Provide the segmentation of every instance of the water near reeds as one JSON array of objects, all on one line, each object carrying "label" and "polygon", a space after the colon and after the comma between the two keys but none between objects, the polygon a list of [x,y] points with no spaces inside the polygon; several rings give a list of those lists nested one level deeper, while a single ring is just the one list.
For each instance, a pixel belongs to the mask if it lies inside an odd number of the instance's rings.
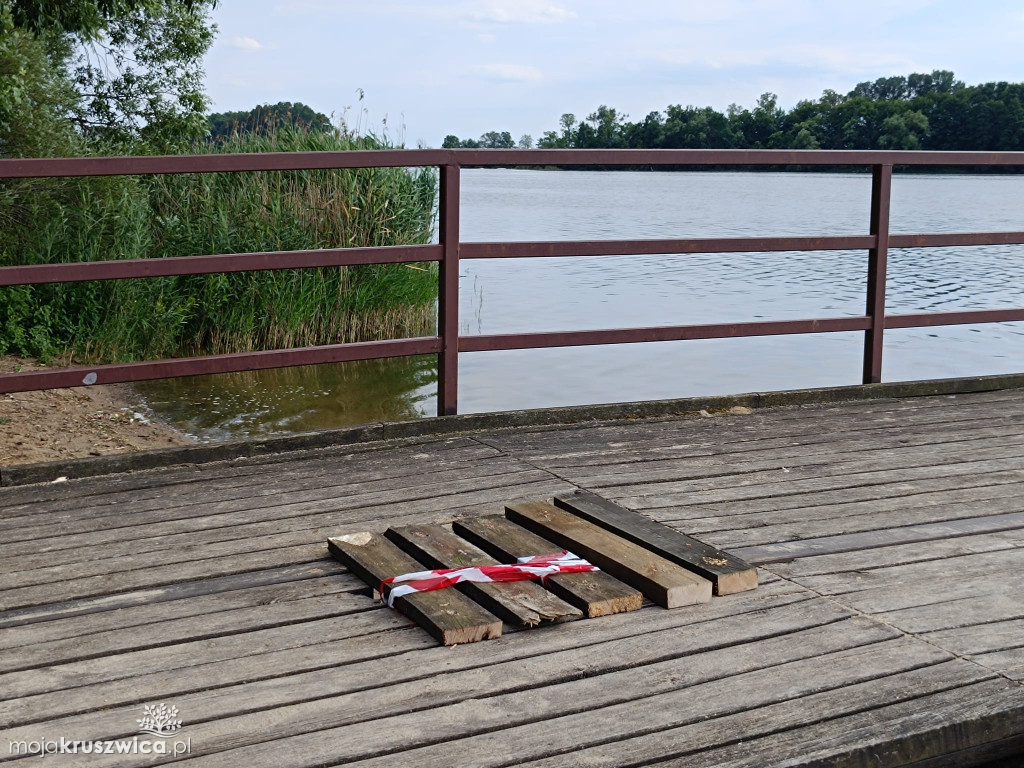
[{"label": "water near reeds", "polygon": [[[472,261],[462,263],[460,322],[465,334],[862,315],[867,256],[863,251]],[[563,172],[474,170],[463,173],[461,226],[463,240],[614,239],[652,237],[722,237],[867,233],[870,177],[852,174]],[[863,333],[817,335],[462,354],[460,361],[460,411],[469,412],[858,383]],[[372,362],[156,382],[142,386],[154,409],[196,435],[214,439],[409,417],[435,412],[436,368],[432,359]],[[1024,301],[1024,246],[988,246],[975,248],[898,250],[890,253],[888,312],[892,313],[1022,305]],[[1024,179],[1015,177],[898,175],[893,182],[893,232],[1024,230]],[[1024,371],[1024,323],[887,331],[883,377],[886,381]]]}]

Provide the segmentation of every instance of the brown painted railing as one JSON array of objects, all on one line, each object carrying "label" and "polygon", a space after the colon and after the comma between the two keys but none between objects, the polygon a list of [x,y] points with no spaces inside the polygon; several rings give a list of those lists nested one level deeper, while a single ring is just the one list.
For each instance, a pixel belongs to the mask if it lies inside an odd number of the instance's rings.
[{"label": "brown painted railing", "polygon": [[[863,382],[881,381],[883,329],[1024,320],[1024,307],[885,316],[887,249],[1024,243],[1024,231],[938,234],[889,234],[889,214],[893,166],[1024,166],[1024,153],[743,150],[389,150],[367,151],[140,157],[0,160],[0,178],[435,166],[440,169],[439,244],[257,253],[0,267],[0,286],[328,266],[434,261],[440,263],[438,336],[425,337],[17,373],[0,376],[0,393],[424,354],[439,355],[438,412],[445,415],[457,413],[458,352],[847,331],[865,331]],[[460,167],[563,166],[785,166],[870,166],[873,180],[868,234],[852,236],[462,243],[459,236]],[[865,315],[813,319],[535,333],[458,336],[459,259],[746,252],[844,250],[868,250]]]}]

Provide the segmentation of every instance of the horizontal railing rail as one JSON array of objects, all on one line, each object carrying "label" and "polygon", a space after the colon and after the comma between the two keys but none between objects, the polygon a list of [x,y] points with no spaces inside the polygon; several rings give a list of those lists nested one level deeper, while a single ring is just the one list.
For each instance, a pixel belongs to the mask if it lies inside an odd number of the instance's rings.
[{"label": "horizontal railing rail", "polygon": [[[234,272],[399,263],[439,262],[438,333],[433,336],[35,371],[0,375],[0,393],[418,355],[438,355],[438,413],[455,414],[458,408],[458,354],[462,352],[857,331],[865,334],[862,382],[880,382],[884,329],[999,322],[1024,321],[1024,307],[885,315],[887,256],[889,249],[1024,244],[1024,231],[898,234],[888,231],[893,166],[1024,167],[1024,152],[943,152],[795,150],[522,150],[428,149],[134,157],[0,159],[0,179],[190,173],[327,170],[391,167],[436,167],[440,169],[439,244],[341,248],[12,266],[0,267],[0,286],[193,275]],[[788,237],[697,238],[522,242],[461,242],[459,235],[460,168],[467,167],[579,167],[584,166],[617,167],[788,166],[869,167],[872,174],[870,217],[867,234]],[[865,314],[856,316],[686,325],[460,336],[458,328],[459,261],[464,259],[547,258],[712,253],[754,253],[866,249],[868,256]]]}]

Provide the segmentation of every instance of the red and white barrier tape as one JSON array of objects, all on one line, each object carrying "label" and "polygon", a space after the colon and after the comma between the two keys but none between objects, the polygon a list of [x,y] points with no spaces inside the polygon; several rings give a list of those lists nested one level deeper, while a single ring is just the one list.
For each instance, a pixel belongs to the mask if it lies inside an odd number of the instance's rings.
[{"label": "red and white barrier tape", "polygon": [[396,598],[413,593],[431,591],[448,587],[463,582],[509,582],[527,580],[539,580],[543,583],[548,577],[561,573],[573,573],[597,571],[597,567],[566,550],[558,553],[520,558],[516,564],[440,569],[409,573],[382,580],[380,587],[381,600],[384,601],[385,587],[391,587],[387,592],[387,605],[392,606]]}]

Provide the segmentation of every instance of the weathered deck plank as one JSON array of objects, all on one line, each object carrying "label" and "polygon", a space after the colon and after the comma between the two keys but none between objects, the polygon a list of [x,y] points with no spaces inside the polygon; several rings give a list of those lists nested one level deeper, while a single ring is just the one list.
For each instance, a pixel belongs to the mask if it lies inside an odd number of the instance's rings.
[{"label": "weathered deck plank", "polygon": [[622,614],[581,626],[579,630],[508,635],[480,646],[463,646],[458,654],[439,646],[421,631],[390,632],[384,642],[370,635],[358,639],[365,657],[360,659],[354,641],[345,646],[349,661],[341,675],[325,675],[319,671],[342,647],[336,642],[315,643],[285,651],[258,654],[253,660],[242,658],[204,665],[203,671],[206,690],[189,694],[178,672],[155,672],[133,678],[104,682],[0,703],[0,728],[26,720],[52,722],[55,727],[70,728],[81,722],[101,733],[115,733],[124,726],[124,717],[136,708],[125,705],[152,697],[181,692],[176,699],[202,720],[230,716],[271,706],[296,703],[430,679],[435,676],[508,662],[507,671],[539,654],[563,653],[569,661],[584,648],[588,654],[609,658],[609,664],[629,664],[601,650],[631,647],[663,632],[668,637],[692,638],[690,647],[717,647],[716,629],[734,633],[746,626],[745,637],[756,638],[760,631],[752,619],[768,611],[781,631],[796,631],[843,619],[844,611],[809,600],[806,592],[779,579],[760,588],[761,597],[715,603],[702,612],[658,612],[638,627],[633,618]]},{"label": "weathered deck plank", "polygon": [[[179,706],[195,765],[532,766],[711,765],[739,768],[820,763],[890,768],[943,755],[966,766],[1024,746],[1024,391],[768,409],[747,415],[719,415],[420,439],[414,444],[352,448],[0,490],[0,728],[5,738],[131,738],[144,703],[163,701]],[[365,585],[328,557],[323,541],[336,533],[493,516],[513,499],[550,497],[577,489],[593,491],[706,541],[763,563],[759,588],[670,612],[655,608],[520,632],[481,644],[443,648],[405,618],[372,602]],[[121,755],[110,765],[150,765],[143,755]],[[86,755],[66,756],[63,765],[87,764]]]}]

